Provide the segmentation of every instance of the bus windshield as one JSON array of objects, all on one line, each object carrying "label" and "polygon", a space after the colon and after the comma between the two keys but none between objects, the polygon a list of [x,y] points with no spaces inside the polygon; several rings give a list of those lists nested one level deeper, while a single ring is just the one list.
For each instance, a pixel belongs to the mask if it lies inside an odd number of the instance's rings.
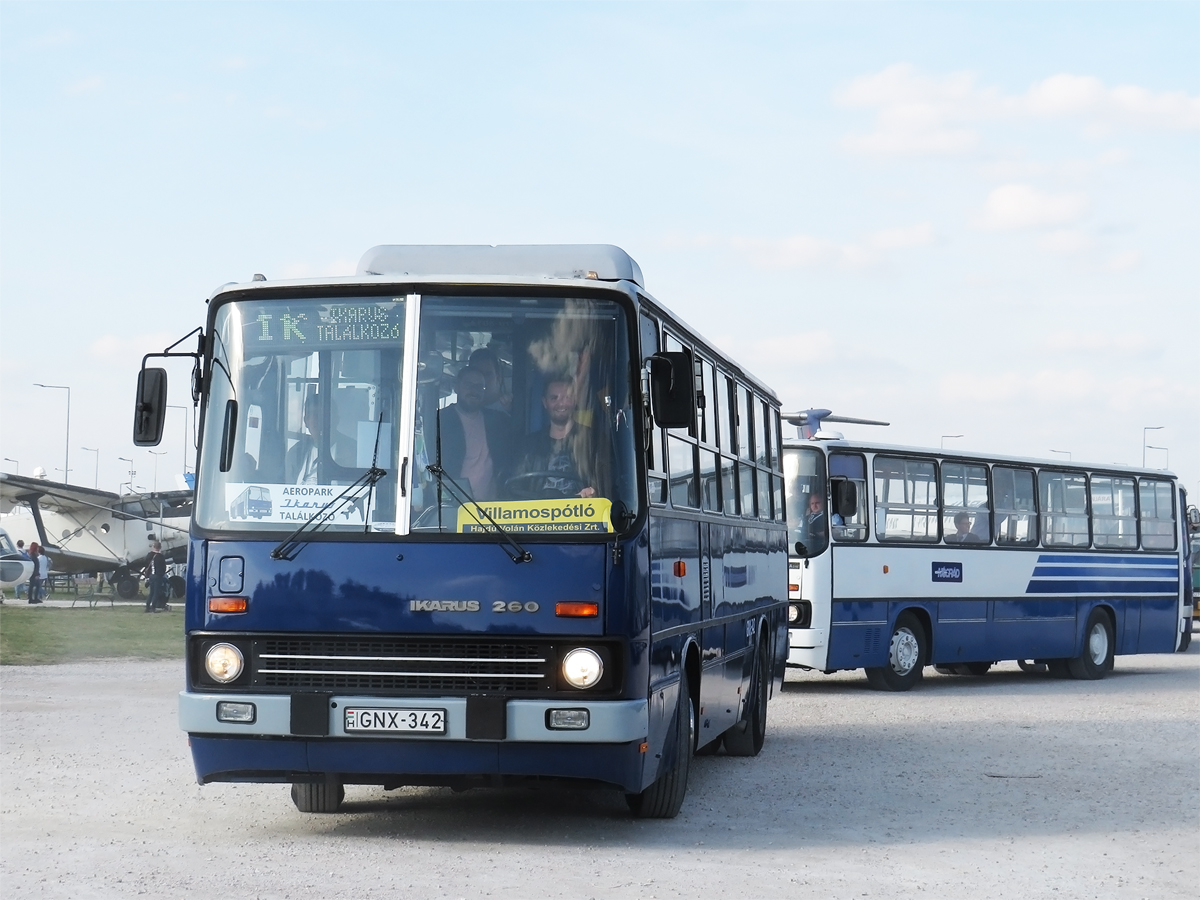
[{"label": "bus windshield", "polygon": [[495,533],[497,525],[523,535],[603,534],[626,528],[636,515],[638,499],[626,315],[614,301],[563,297],[413,296],[242,300],[224,304],[215,314],[203,461],[197,492],[197,524],[206,529],[292,531],[348,490],[374,465],[387,473],[371,490],[357,490],[322,527],[327,531],[456,534]]}]

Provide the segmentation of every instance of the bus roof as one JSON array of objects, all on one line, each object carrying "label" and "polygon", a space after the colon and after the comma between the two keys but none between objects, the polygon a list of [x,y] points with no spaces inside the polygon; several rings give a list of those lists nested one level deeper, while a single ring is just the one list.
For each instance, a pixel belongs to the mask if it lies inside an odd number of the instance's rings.
[{"label": "bus roof", "polygon": [[610,244],[581,244],[577,245],[379,245],[366,251],[359,262],[357,275],[414,276],[451,276],[476,275],[545,278],[586,278],[603,281],[629,281],[645,288],[640,267],[624,250]]},{"label": "bus roof", "polygon": [[918,454],[967,460],[983,460],[991,462],[1029,465],[1041,468],[1094,470],[1127,473],[1176,479],[1175,474],[1169,470],[1144,468],[1117,463],[1096,463],[1079,461],[989,454],[978,452],[854,441],[843,439],[820,439],[806,440],[793,438],[783,440],[784,448],[816,447],[828,450],[860,450],[874,453],[893,454]]}]

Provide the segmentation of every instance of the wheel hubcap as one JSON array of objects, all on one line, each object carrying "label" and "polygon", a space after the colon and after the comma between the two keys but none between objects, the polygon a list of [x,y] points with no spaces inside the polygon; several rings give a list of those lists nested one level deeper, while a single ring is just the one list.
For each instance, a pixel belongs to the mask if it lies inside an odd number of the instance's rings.
[{"label": "wheel hubcap", "polygon": [[1102,624],[1097,623],[1093,628],[1090,634],[1088,643],[1089,651],[1093,664],[1098,666],[1104,663],[1107,657],[1108,647],[1108,638],[1107,631]]},{"label": "wheel hubcap", "polygon": [[908,628],[901,628],[893,636],[890,651],[890,660],[892,668],[897,674],[904,675],[911,671],[917,663],[919,651],[919,644],[914,634]]}]

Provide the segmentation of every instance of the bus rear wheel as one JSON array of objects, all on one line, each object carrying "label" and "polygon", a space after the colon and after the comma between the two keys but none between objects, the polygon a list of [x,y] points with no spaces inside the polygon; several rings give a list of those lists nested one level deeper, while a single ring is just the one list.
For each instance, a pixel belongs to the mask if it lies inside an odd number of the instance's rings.
[{"label": "bus rear wheel", "polygon": [[898,615],[889,643],[888,664],[880,667],[869,667],[865,670],[868,682],[873,689],[897,692],[910,690],[922,676],[924,661],[927,654],[927,640],[924,629],[919,620],[910,611]]},{"label": "bus rear wheel", "polygon": [[1081,680],[1097,680],[1103,678],[1106,672],[1112,668],[1114,648],[1112,626],[1108,617],[1102,610],[1097,608],[1090,613],[1084,635],[1084,644],[1080,655],[1067,661],[1067,666],[1072,677]]},{"label": "bus rear wheel", "polygon": [[735,724],[724,734],[724,743],[727,754],[734,756],[752,757],[758,755],[762,748],[765,738],[767,715],[767,700],[770,688],[770,675],[767,657],[767,642],[761,641],[756,658],[750,686],[750,695],[742,721]]},{"label": "bus rear wheel", "polygon": [[293,783],[291,790],[291,797],[298,811],[308,813],[333,813],[337,811],[345,795],[344,785],[336,781],[323,781],[312,783]]},{"label": "bus rear wheel", "polygon": [[675,731],[673,736],[675,748],[672,760],[668,763],[664,759],[664,765],[655,781],[642,792],[626,794],[626,801],[631,811],[639,818],[673,818],[677,816],[686,794],[688,777],[694,750],[697,727],[696,709],[692,697],[686,670],[681,670],[679,692],[673,723]]}]

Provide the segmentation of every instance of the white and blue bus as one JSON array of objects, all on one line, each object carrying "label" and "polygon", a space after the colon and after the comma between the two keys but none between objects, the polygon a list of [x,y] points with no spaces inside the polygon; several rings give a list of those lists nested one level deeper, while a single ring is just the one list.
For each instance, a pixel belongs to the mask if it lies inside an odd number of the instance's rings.
[{"label": "white and blue bus", "polygon": [[[221,287],[211,296],[196,352],[149,354],[192,356],[201,421],[186,597],[187,682],[179,708],[199,781],[290,782],[296,807],[313,813],[337,810],[346,784],[484,786],[557,779],[621,789],[637,816],[674,817],[683,801],[693,751],[756,756],[765,737],[768,695],[782,682],[786,652],[787,559],[779,407],[775,394],[647,294],[638,264],[615,246],[376,247],[363,256],[356,276],[304,281],[254,281]],[[157,443],[166,406],[166,374],[142,363],[134,441]]]},{"label": "white and blue bus", "polygon": [[1186,598],[1186,495],[1173,476],[1160,470],[1076,464],[847,441],[836,433],[815,430],[815,439],[784,442],[784,463],[791,548],[789,563],[789,665],[826,673],[863,668],[872,688],[897,691],[910,689],[930,664],[943,673],[983,675],[998,661],[1017,660],[1023,669],[1086,679],[1103,678],[1117,654],[1164,653],[1185,649],[1190,638],[1190,598]]}]

